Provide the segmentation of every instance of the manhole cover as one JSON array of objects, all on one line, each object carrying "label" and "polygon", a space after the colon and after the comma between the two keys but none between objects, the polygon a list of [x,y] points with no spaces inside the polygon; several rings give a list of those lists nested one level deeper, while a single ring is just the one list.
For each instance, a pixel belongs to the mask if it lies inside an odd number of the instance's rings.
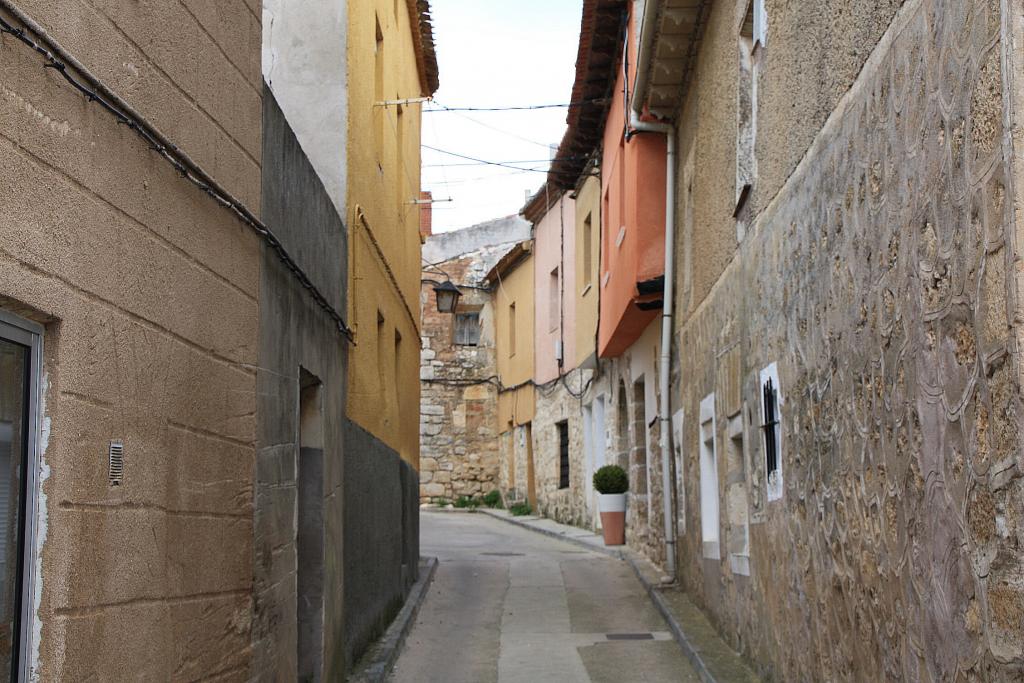
[{"label": "manhole cover", "polygon": [[525,556],[525,553],[503,552],[486,552],[480,554],[486,556],[509,557],[514,557]]},{"label": "manhole cover", "polygon": [[611,641],[620,640],[628,641],[653,640],[654,638],[653,633],[617,633],[615,634],[606,634],[607,639]]}]

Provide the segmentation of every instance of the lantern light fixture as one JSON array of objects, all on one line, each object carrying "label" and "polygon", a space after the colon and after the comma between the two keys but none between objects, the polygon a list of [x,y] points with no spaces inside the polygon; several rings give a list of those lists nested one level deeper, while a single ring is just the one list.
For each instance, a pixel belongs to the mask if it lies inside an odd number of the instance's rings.
[{"label": "lantern light fixture", "polygon": [[443,283],[437,284],[434,288],[438,312],[445,313],[454,314],[457,308],[459,300],[462,295],[461,290],[449,280]]}]

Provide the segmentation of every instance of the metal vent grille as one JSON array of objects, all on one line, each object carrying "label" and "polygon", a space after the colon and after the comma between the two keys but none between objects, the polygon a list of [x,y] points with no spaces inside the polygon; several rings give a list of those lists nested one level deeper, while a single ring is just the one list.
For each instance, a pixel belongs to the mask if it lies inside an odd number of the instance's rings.
[{"label": "metal vent grille", "polygon": [[111,441],[109,445],[108,458],[108,477],[110,486],[118,486],[122,485],[124,466],[124,446],[122,441]]}]

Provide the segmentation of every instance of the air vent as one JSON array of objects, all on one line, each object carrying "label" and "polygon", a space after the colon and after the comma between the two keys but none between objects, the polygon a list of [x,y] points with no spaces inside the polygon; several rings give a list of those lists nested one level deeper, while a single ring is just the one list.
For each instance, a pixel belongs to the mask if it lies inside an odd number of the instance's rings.
[{"label": "air vent", "polygon": [[124,446],[122,441],[111,441],[109,445],[108,458],[108,472],[109,484],[112,486],[120,486],[122,483],[124,467]]}]

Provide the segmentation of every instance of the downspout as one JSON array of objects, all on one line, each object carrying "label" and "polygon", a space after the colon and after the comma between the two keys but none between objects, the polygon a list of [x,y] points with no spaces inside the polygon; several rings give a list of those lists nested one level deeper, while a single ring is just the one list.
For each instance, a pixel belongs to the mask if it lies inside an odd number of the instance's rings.
[{"label": "downspout", "polygon": [[672,451],[670,369],[674,303],[674,255],[676,200],[676,130],[673,124],[642,121],[643,95],[646,88],[653,47],[651,36],[656,12],[657,0],[647,0],[644,5],[636,80],[630,110],[630,127],[632,132],[645,132],[665,134],[667,138],[666,175],[665,240],[664,287],[659,375],[659,417],[661,428],[661,453],[664,527],[666,551],[666,570],[671,581],[676,581],[676,527],[672,509],[674,490],[671,474]]}]

